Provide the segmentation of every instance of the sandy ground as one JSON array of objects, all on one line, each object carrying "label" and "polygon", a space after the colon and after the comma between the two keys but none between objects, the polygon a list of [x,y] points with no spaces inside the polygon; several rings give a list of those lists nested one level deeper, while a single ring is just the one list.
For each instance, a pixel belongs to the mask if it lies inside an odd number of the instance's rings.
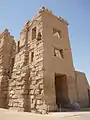
[{"label": "sandy ground", "polygon": [[31,113],[21,112],[12,111],[10,110],[0,109],[0,120],[90,120],[90,112],[62,112],[50,113],[47,115],[43,115]]}]

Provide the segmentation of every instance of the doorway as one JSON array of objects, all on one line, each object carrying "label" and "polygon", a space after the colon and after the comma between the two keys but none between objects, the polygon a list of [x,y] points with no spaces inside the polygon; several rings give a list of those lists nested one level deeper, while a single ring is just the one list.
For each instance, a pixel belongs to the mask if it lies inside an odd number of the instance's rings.
[{"label": "doorway", "polygon": [[55,84],[56,98],[56,103],[59,108],[60,104],[62,107],[67,104],[68,104],[69,101],[68,96],[68,89],[67,80],[67,76],[65,75],[57,75],[56,73],[55,78]]}]

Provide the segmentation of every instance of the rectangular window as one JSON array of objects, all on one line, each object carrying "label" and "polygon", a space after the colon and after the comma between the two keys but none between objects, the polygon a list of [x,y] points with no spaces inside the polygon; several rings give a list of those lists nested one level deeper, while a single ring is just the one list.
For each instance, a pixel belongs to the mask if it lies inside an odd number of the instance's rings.
[{"label": "rectangular window", "polygon": [[64,59],[64,55],[63,50],[62,48],[60,51],[61,58]]},{"label": "rectangular window", "polygon": [[55,56],[61,59],[64,59],[63,49],[59,49],[61,50],[54,48],[54,56]]},{"label": "rectangular window", "polygon": [[62,36],[61,35],[61,31],[57,29],[53,28],[53,35],[58,36],[56,37],[61,38]]},{"label": "rectangular window", "polygon": [[31,52],[31,62],[33,62],[34,58],[34,52]]},{"label": "rectangular window", "polygon": [[36,28],[35,26],[32,30],[32,40],[36,38]]}]

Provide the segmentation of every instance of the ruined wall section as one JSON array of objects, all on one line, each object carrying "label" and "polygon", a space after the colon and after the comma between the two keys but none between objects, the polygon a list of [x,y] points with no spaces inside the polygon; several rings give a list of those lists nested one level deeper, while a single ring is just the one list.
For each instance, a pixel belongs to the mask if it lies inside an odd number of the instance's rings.
[{"label": "ruined wall section", "polygon": [[20,39],[17,43],[16,52],[15,61],[13,71],[12,77],[10,81],[9,82],[9,108],[14,110],[21,111],[29,111],[28,109],[28,105],[29,107],[27,92],[28,94],[28,82],[27,82],[29,79],[29,69],[27,60],[28,56],[27,41],[27,24],[22,30],[20,35]]},{"label": "ruined wall section", "polygon": [[77,94],[77,100],[79,101],[80,105],[80,107],[87,107],[89,104],[89,93],[88,95],[89,86],[88,81],[86,77],[85,73],[77,71],[75,71],[75,77],[76,75],[75,83]]},{"label": "ruined wall section", "polygon": [[8,103],[9,99],[8,98],[8,94],[9,80],[11,77],[13,66],[12,61],[14,60],[15,54],[15,48],[16,46],[13,36],[11,36],[8,30],[9,29],[5,29],[5,30],[0,36],[0,107],[7,108],[8,108]]},{"label": "ruined wall section", "polygon": [[18,43],[20,48],[16,50],[19,50],[19,53],[16,54],[15,61],[12,78],[9,84],[10,84],[9,92],[10,98],[9,103],[9,107],[10,109],[14,109],[20,111],[29,111],[33,112],[46,113],[47,109],[46,111],[47,108],[45,104],[44,98],[43,79],[43,49],[44,51],[43,44],[43,26],[42,17],[39,15],[35,17],[31,22],[29,21],[25,24],[24,28],[21,33],[20,38],[20,42]]},{"label": "ruined wall section", "polygon": [[3,107],[3,95],[1,94],[2,90],[2,86],[3,74],[3,68],[4,70],[3,63],[3,58],[4,52],[3,48],[4,44],[4,37],[2,33],[0,36],[0,107]]}]

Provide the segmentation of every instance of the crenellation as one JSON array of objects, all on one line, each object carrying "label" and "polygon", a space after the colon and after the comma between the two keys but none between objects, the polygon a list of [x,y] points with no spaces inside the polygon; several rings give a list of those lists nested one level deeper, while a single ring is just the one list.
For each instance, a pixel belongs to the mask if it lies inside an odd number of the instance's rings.
[{"label": "crenellation", "polygon": [[55,18],[66,24],[67,26],[68,24],[67,20],[64,20],[61,16],[57,16],[52,13],[52,11],[44,7],[42,7],[39,12],[40,13],[44,12],[50,15],[51,16],[57,17]]}]

